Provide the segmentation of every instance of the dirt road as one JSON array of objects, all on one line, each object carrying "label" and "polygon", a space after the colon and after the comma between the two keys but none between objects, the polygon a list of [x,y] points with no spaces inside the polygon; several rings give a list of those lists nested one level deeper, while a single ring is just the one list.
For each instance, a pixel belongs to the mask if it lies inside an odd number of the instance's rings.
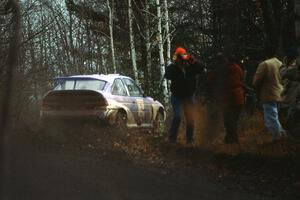
[{"label": "dirt road", "polygon": [[[137,132],[125,133],[118,133],[91,128],[91,131],[79,131],[75,129],[64,135],[61,131],[56,133],[55,140],[51,140],[40,132],[23,131],[13,133],[7,153],[6,165],[5,194],[2,199],[7,200],[61,200],[75,199],[94,200],[148,200],[175,200],[188,199],[219,200],[223,199],[250,200],[286,199],[293,200],[299,199],[298,181],[300,177],[299,168],[300,164],[297,152],[294,156],[284,156],[274,157],[262,154],[265,152],[273,152],[279,147],[261,147],[261,153],[257,148],[256,152],[240,150],[233,155],[229,153],[217,153],[199,146],[188,148],[181,144],[174,146],[163,143],[161,138],[154,138],[153,135]],[[228,152],[228,146],[224,146],[224,152]],[[294,144],[286,147],[294,149]]]},{"label": "dirt road", "polygon": [[142,200],[169,199],[205,199],[209,200],[226,199],[235,199],[239,200],[248,199],[266,199],[261,196],[250,194],[244,191],[232,189],[226,189],[222,184],[213,182],[207,175],[205,171],[189,171],[169,172],[163,173],[159,171],[151,170],[133,163],[112,152],[101,156],[101,153],[90,153],[83,151],[66,150],[63,148],[53,148],[49,150],[20,145],[13,148],[10,154],[8,165],[9,172],[5,199],[14,200],[32,200],[36,199],[41,200],[51,199],[62,200],[71,199],[73,200],[78,199],[125,200],[144,199]]}]

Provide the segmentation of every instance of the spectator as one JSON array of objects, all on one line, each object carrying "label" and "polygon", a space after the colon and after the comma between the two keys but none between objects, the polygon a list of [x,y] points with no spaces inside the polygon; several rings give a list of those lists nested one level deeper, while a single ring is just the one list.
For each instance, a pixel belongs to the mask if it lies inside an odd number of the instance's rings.
[{"label": "spectator", "polygon": [[[295,69],[296,67],[296,60],[299,55],[299,54],[296,48],[292,48],[292,47],[287,49],[286,54],[284,65],[283,64],[281,68],[280,69],[280,73],[281,77],[284,77],[288,70],[291,69]],[[284,78],[283,79],[284,81]]]},{"label": "spectator", "polygon": [[295,93],[296,89],[298,86],[298,72],[296,64],[296,60],[298,56],[298,52],[297,50],[293,48],[289,48],[287,52],[286,58],[286,62],[280,70],[281,77],[284,88],[282,95],[282,98],[281,111],[284,115],[286,121],[288,117],[290,112],[291,105],[295,100]]},{"label": "spectator", "polygon": [[289,120],[291,119],[293,114],[297,109],[297,105],[299,100],[300,94],[300,65],[297,66],[299,67],[292,68],[288,70],[287,71],[284,77],[286,80],[287,78],[287,83],[285,86],[283,94],[284,105],[287,106],[286,120],[286,124],[288,125],[290,124]]},{"label": "spectator", "polygon": [[222,104],[223,118],[224,125],[226,132],[226,134],[224,139],[224,143],[229,144],[238,143],[238,136],[237,129],[238,121],[242,108],[244,104],[244,99],[245,93],[243,87],[244,72],[240,66],[236,62],[233,55],[228,55],[220,54],[218,55],[219,65],[219,72],[217,84],[219,84],[218,90],[221,106]]},{"label": "spectator", "polygon": [[165,79],[171,80],[171,84],[170,88],[171,92],[171,103],[173,110],[173,116],[172,123],[170,128],[169,141],[175,143],[177,139],[178,130],[181,120],[181,112],[183,111],[185,116],[186,122],[186,142],[190,144],[193,140],[194,122],[193,110],[194,100],[194,95],[196,87],[196,83],[197,75],[203,72],[204,67],[190,55],[187,52],[184,48],[178,47],[175,52],[173,56],[173,63],[166,67]]},{"label": "spectator", "polygon": [[281,83],[281,79],[279,70],[283,63],[276,57],[276,48],[270,46],[266,47],[266,55],[267,59],[259,64],[253,79],[253,84],[257,91],[259,99],[262,102],[265,126],[272,134],[273,140],[274,142],[278,141],[281,137],[286,136],[286,132],[283,128],[279,120],[278,113],[278,103],[282,102],[281,94],[283,90],[283,87]]},{"label": "spectator", "polygon": [[290,103],[288,109],[288,113],[286,122],[286,126],[289,132],[293,137],[298,138],[299,138],[300,134],[300,122],[299,124],[300,116],[300,65],[298,65],[296,74],[287,74],[293,76],[294,76],[295,79],[292,80],[293,83],[291,88],[289,88],[290,99],[289,97]]}]

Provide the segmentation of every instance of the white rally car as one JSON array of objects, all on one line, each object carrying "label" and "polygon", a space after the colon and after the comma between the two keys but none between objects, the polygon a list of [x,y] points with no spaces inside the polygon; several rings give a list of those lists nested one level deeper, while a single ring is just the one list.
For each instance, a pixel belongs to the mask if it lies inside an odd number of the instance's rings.
[{"label": "white rally car", "polygon": [[107,122],[112,125],[129,127],[153,128],[155,132],[161,131],[163,127],[166,117],[166,113],[163,105],[159,102],[150,97],[146,97],[140,87],[129,77],[116,74],[101,75],[95,74],[97,75],[81,75],[55,78],[55,88],[47,93],[42,100],[42,105],[40,115],[42,121],[46,121],[49,119],[59,120],[63,118],[72,118],[87,119],[92,118]]}]

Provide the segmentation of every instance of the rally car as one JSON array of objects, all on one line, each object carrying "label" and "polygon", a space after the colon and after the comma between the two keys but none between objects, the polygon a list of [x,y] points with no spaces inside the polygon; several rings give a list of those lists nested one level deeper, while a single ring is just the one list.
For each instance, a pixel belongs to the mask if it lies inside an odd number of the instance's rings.
[{"label": "rally car", "polygon": [[117,127],[125,127],[132,128],[136,127],[147,128],[151,128],[156,132],[162,131],[165,119],[166,119],[166,113],[163,105],[159,102],[150,97],[146,97],[141,89],[134,80],[129,77],[117,74],[97,75],[80,75],[55,78],[55,87],[44,96],[42,103],[40,114],[41,121],[47,121],[51,119],[59,120],[68,118],[69,119],[90,119],[92,118],[97,120],[106,122]]}]

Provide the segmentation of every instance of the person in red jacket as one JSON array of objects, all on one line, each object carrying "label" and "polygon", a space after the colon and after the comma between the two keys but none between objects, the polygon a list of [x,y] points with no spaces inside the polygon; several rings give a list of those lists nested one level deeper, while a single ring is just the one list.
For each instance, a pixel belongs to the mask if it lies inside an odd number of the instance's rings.
[{"label": "person in red jacket", "polygon": [[226,132],[224,142],[228,144],[229,143],[238,143],[238,137],[237,130],[238,120],[244,104],[244,100],[245,92],[243,86],[244,73],[241,67],[235,61],[234,56],[228,55],[220,54],[218,55],[219,65],[219,71],[217,76],[218,78],[217,82],[218,86],[219,94],[219,100],[222,106],[223,110],[223,117],[224,125]]}]

